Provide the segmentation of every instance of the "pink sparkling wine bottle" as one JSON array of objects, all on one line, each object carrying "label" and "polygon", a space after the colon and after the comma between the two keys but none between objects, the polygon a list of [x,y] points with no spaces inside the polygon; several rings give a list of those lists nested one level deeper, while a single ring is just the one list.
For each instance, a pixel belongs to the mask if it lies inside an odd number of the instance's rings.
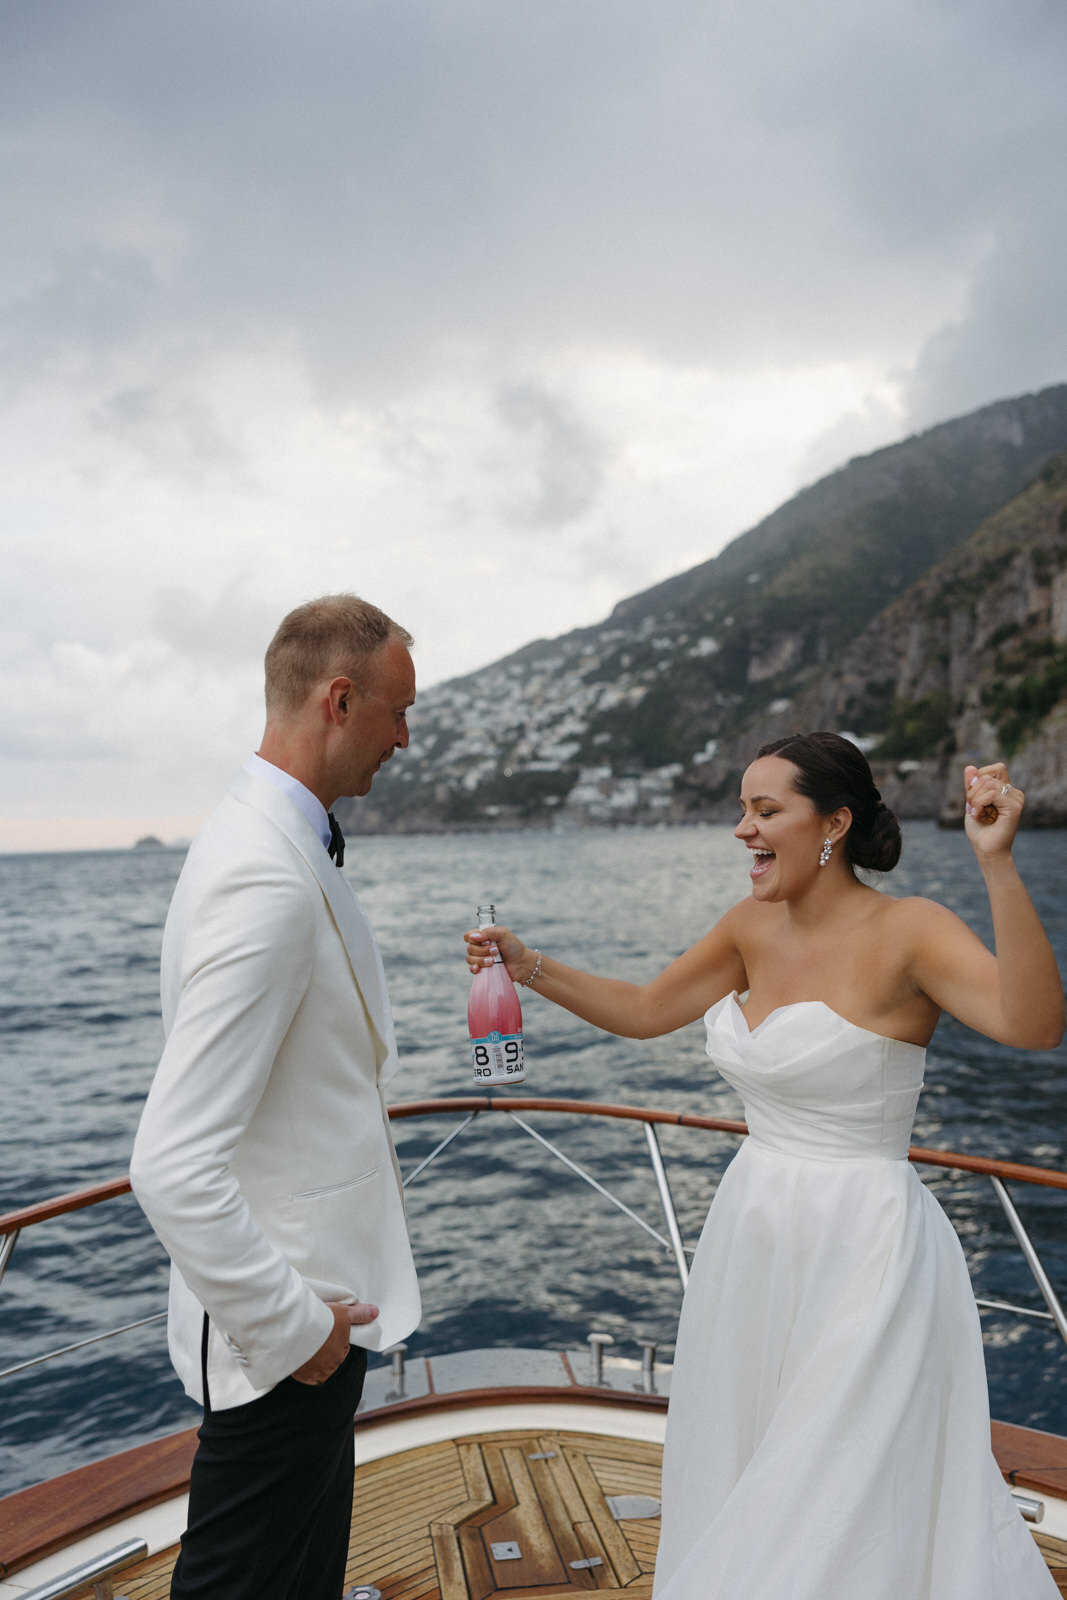
[{"label": "pink sparkling wine bottle", "polygon": [[[468,1018],[475,1081],[480,1086],[520,1083],[524,1080],[524,1053],[520,999],[495,944],[489,948],[494,959],[492,965],[481,969],[473,978],[468,1004]],[[494,925],[497,919],[493,905],[480,905],[477,909],[479,929]]]}]

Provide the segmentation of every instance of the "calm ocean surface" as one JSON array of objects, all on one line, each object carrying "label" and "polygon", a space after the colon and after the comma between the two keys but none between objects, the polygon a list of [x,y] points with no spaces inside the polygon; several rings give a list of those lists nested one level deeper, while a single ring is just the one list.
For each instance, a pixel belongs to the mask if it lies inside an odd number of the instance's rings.
[{"label": "calm ocean surface", "polygon": [[[459,935],[486,898],[534,945],[597,970],[642,980],[696,939],[729,904],[747,894],[747,857],[727,828],[351,840],[346,868],[380,936],[404,1062],[394,1101],[472,1093],[464,1016],[468,981]],[[156,972],[162,923],[182,859],[178,852],[133,852],[0,857],[0,1211],[125,1173],[134,1130],[161,1045]],[[410,1343],[413,1354],[509,1343],[579,1346],[593,1327],[613,1333],[616,1354],[635,1354],[639,1334],[671,1346],[681,1296],[673,1263],[649,1238],[501,1117],[481,1117],[409,1192],[409,1214],[424,1293],[425,1321]],[[169,1368],[161,1323],[0,1381],[0,1493],[197,1420]],[[35,1228],[21,1239],[0,1291],[0,1368],[163,1309],[166,1262],[131,1198]],[[1067,1166],[1067,1051],[1030,1055],[1008,1051],[946,1020],[933,1039],[915,1142],[1059,1167]],[[740,1116],[734,1093],[710,1074],[699,1024],[656,1042],[617,1041],[532,997],[526,1000],[527,1092]],[[1047,1323],[984,1316],[994,1415],[1067,1433],[1067,1349]],[[986,1180],[955,1176],[929,1180],[960,1232],[979,1294],[1041,1307]],[[657,1227],[663,1223],[639,1125],[534,1115],[528,1119]],[[895,894],[923,893],[946,902],[989,938],[982,883],[964,836],[921,824],[907,827],[904,861],[883,887]],[[733,1140],[668,1128],[660,1136],[686,1243],[693,1245]],[[1019,863],[1067,970],[1067,833],[1023,835]],[[1067,1295],[1067,1195],[1015,1187],[1015,1197],[1061,1295]],[[408,1168],[454,1125],[443,1118],[396,1125],[402,1165]]]}]

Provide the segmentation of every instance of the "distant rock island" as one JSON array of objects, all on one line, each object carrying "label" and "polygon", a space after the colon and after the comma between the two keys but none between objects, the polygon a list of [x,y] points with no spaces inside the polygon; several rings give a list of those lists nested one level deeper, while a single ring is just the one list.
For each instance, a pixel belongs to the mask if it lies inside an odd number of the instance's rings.
[{"label": "distant rock island", "polygon": [[343,826],[363,833],[730,820],[735,814],[739,774],[759,744],[794,730],[823,727],[846,733],[868,752],[886,800],[904,817],[961,822],[960,773],[965,760],[1009,759],[1013,778],[1027,793],[1030,825],[1067,825],[1067,384],[995,404],[853,461],[800,493],[709,561],[620,603],[603,623],[527,647],[480,672],[424,691],[411,715],[411,747],[380,774],[368,799],[339,804]]},{"label": "distant rock island", "polygon": [[155,835],[144,835],[135,842],[134,848],[140,850],[157,850],[167,848],[163,841]]}]

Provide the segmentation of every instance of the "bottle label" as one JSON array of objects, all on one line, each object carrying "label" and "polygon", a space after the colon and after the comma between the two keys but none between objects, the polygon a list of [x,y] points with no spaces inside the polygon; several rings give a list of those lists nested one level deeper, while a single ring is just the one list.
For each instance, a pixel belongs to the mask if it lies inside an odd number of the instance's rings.
[{"label": "bottle label", "polygon": [[524,1078],[524,1050],[522,1033],[508,1034],[493,1031],[486,1036],[471,1040],[472,1057],[475,1081],[480,1085],[521,1082]]}]

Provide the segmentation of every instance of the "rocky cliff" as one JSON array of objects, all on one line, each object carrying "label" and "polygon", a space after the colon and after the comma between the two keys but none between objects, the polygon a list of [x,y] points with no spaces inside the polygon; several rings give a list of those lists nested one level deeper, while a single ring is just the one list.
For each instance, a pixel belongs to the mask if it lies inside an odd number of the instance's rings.
[{"label": "rocky cliff", "polygon": [[887,801],[903,816],[939,816],[944,823],[963,820],[959,773],[965,760],[1007,759],[1014,780],[1027,792],[1030,825],[1067,824],[1067,456],[1066,452],[1049,461],[1032,484],[876,618],[780,713],[739,730],[706,773],[686,787],[695,806],[726,782],[758,736],[770,739],[795,727],[823,726],[852,733],[871,758]]}]

